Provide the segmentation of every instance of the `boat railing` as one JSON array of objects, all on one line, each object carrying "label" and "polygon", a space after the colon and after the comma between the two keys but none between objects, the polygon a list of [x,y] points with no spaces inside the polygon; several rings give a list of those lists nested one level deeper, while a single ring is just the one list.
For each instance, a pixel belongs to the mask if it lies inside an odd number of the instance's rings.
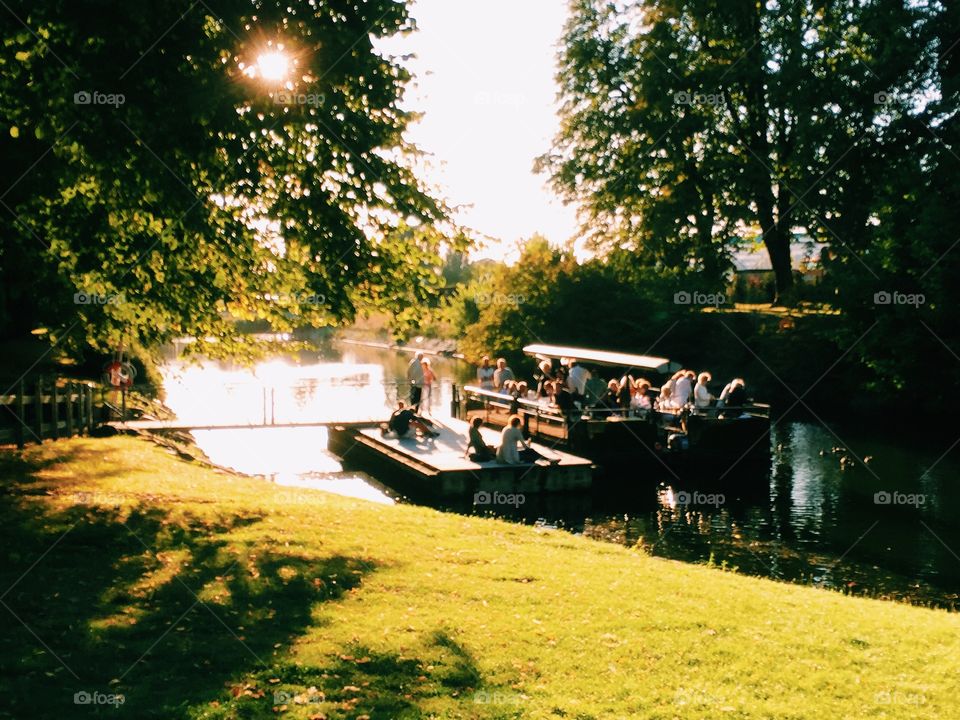
[{"label": "boat railing", "polygon": [[567,418],[559,408],[544,405],[538,401],[513,396],[467,384],[463,389],[464,408],[467,412],[472,409],[484,410],[486,415],[485,420],[489,418],[489,413],[491,409],[507,412],[513,411],[521,417],[524,429],[527,433],[539,434],[548,428],[553,432],[543,433],[567,439]]}]

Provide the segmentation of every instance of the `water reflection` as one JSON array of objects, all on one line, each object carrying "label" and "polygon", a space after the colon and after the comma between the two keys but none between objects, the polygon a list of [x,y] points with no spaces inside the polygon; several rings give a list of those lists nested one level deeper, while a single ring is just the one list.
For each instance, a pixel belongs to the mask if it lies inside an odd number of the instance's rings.
[{"label": "water reflection", "polygon": [[[960,589],[960,531],[952,520],[960,509],[957,454],[942,456],[946,447],[922,447],[884,441],[852,430],[835,431],[813,423],[788,422],[773,428],[773,465],[762,479],[749,477],[750,469],[736,467],[723,488],[677,487],[670,476],[656,478],[656,461],[643,462],[612,491],[576,495],[548,494],[525,497],[522,506],[498,508],[497,514],[515,521],[553,525],[597,539],[645,548],[654,555],[735,568],[742,572],[837,589],[846,592],[954,606]],[[232,420],[245,422],[383,418],[407,392],[405,377],[409,354],[352,346],[334,347],[321,358],[308,354],[262,363],[252,370],[212,362],[196,368],[170,364],[165,375],[168,403],[181,418],[197,421]],[[429,504],[459,513],[486,514],[467,497],[441,504],[408,488],[389,489],[360,474],[347,471],[326,450],[326,431],[321,428],[272,429],[196,432],[197,442],[214,462],[248,473],[265,475],[293,488],[312,487],[382,502],[394,502],[403,491],[407,501]],[[447,415],[454,383],[473,380],[473,368],[453,360],[435,357],[432,363],[440,381],[434,395],[434,415]],[[873,458],[866,468],[853,461],[856,456]]]}]

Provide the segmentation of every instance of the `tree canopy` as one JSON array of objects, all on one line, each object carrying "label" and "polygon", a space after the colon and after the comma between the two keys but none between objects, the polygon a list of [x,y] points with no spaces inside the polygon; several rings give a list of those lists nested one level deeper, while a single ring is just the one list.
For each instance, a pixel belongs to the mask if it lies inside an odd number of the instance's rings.
[{"label": "tree canopy", "polygon": [[[213,339],[204,352],[233,352],[244,342],[235,332],[235,320],[266,319],[278,330],[304,324],[318,326],[352,318],[359,308],[387,306],[393,298],[432,287],[415,280],[448,240],[437,228],[447,215],[445,206],[426,192],[412,172],[403,132],[413,116],[399,105],[410,77],[401,60],[377,52],[376,39],[415,29],[405,3],[382,0],[287,3],[271,0],[210,0],[203,2],[102,3],[91,0],[9,0],[0,10],[0,334],[11,336],[42,327],[60,344],[108,349],[123,341],[151,345],[182,334]],[[280,68],[262,67],[264,55]]]},{"label": "tree canopy", "polygon": [[956,112],[956,97],[942,94],[944,52],[951,49],[942,33],[947,9],[938,2],[906,3],[889,1],[824,3],[807,0],[668,0],[660,2],[575,0],[560,52],[561,128],[553,150],[538,161],[559,191],[584,207],[584,228],[599,248],[627,247],[650,265],[687,268],[713,276],[722,271],[732,246],[746,238],[762,240],[769,255],[781,297],[793,286],[789,247],[795,229],[833,246],[830,254],[842,263],[860,262],[873,243],[883,188],[903,163],[918,163],[938,152],[935,145],[944,141],[943,126]]}]

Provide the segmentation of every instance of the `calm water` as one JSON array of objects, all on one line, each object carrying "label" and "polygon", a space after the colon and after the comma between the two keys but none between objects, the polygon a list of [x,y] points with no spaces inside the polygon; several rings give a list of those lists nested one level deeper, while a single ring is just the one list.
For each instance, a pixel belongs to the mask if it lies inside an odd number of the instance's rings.
[{"label": "calm water", "polygon": [[[773,428],[773,461],[765,480],[746,482],[741,473],[765,471],[737,469],[727,478],[735,481],[718,496],[716,489],[675,488],[658,463],[639,459],[636,471],[616,479],[616,489],[602,494],[526,496],[521,506],[498,506],[495,514],[521,522],[554,525],[604,541],[643,546],[655,555],[734,568],[741,572],[827,587],[847,592],[951,607],[960,606],[960,446],[884,441],[849,430],[831,430],[818,423],[784,422]],[[198,367],[169,364],[164,375],[168,406],[189,421],[292,421],[383,418],[406,391],[402,384],[409,355],[339,344],[320,359],[314,354],[262,363],[253,369],[212,363]],[[294,488],[311,487],[379,502],[430,502],[428,498],[405,497],[366,475],[343,470],[338,460],[326,452],[326,431],[322,428],[195,432],[198,444],[214,462]],[[453,359],[431,358],[440,380],[433,406],[436,417],[448,416],[453,383],[472,380],[474,369]],[[467,498],[439,507],[456,512],[488,515]],[[871,459],[865,468],[850,460],[851,453]],[[747,494],[736,490],[738,484],[762,487]]]}]

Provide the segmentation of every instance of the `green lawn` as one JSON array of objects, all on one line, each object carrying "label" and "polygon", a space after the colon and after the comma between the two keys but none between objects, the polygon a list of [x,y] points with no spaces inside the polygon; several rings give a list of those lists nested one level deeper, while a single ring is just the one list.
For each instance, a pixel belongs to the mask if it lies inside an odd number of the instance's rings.
[{"label": "green lawn", "polygon": [[[493,520],[467,518],[415,507],[390,507],[223,474],[184,462],[142,439],[74,439],[0,455],[0,588],[4,631],[0,637],[0,717],[317,718],[948,718],[959,717],[960,615],[840,595],[646,556],[639,551]],[[74,705],[74,694],[124,695],[123,705]]]}]

